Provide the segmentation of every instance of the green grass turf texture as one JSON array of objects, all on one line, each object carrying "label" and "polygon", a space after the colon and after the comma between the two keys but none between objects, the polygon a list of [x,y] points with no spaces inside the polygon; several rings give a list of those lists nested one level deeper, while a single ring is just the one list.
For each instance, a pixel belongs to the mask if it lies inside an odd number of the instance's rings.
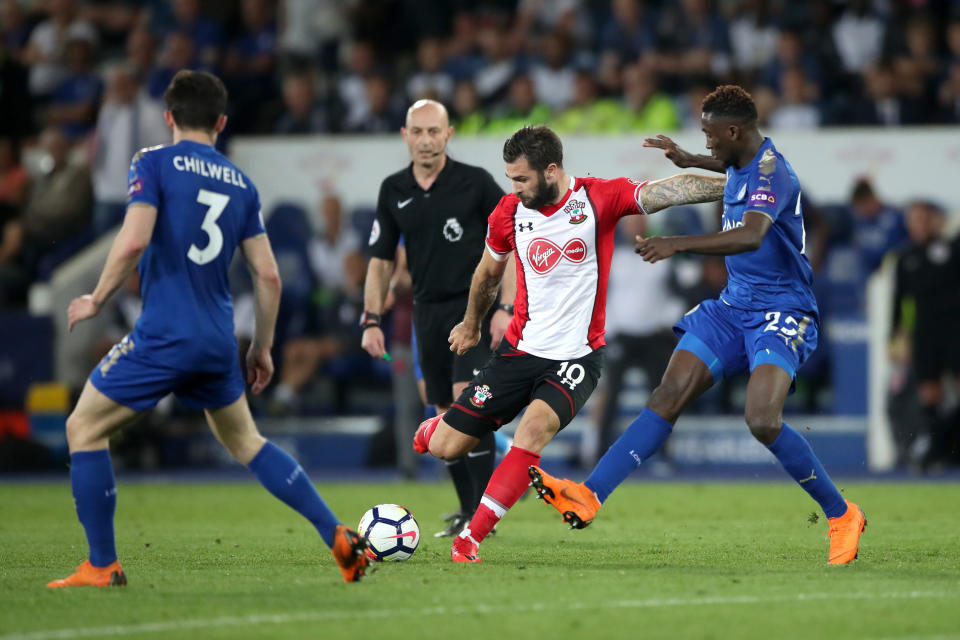
[{"label": "green grass turf texture", "polygon": [[947,484],[850,484],[844,494],[862,504],[869,521],[858,560],[846,567],[827,566],[826,520],[810,523],[817,506],[793,483],[628,483],[612,496],[593,525],[582,531],[568,531],[557,513],[531,495],[517,505],[481,548],[481,565],[452,564],[449,559],[450,540],[431,537],[455,499],[449,484],[320,484],[319,489],[338,516],[353,527],[368,506],[393,501],[412,509],[424,533],[418,552],[406,563],[385,563],[359,584],[344,584],[330,554],[310,525],[255,484],[126,484],[120,480],[117,516],[118,551],[129,580],[128,588],[47,590],[45,582],[68,574],[86,555],[85,539],[74,513],[69,486],[0,485],[0,640],[93,637],[196,638],[573,638],[914,638],[928,640],[960,637],[960,486]]}]

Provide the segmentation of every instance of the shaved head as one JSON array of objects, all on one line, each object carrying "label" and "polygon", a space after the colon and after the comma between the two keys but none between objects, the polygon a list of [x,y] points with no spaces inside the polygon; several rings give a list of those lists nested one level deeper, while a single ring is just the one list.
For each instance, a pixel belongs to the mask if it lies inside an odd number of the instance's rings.
[{"label": "shaved head", "polygon": [[417,101],[410,106],[407,112],[406,123],[401,132],[408,146],[413,163],[419,169],[431,173],[438,171],[444,166],[445,161],[446,145],[453,131],[449,124],[448,113],[443,104],[434,100],[425,99]]},{"label": "shaved head", "polygon": [[436,121],[439,118],[438,124],[445,129],[449,124],[449,119],[447,111],[444,105],[437,101],[429,99],[422,99],[413,103],[408,109],[406,116],[406,128],[411,127],[414,119],[419,120],[423,119]]}]

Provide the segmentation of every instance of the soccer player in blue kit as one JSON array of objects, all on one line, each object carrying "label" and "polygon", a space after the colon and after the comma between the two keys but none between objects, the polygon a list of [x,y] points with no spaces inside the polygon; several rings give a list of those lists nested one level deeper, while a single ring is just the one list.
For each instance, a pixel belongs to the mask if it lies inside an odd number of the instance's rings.
[{"label": "soccer player in blue kit", "polygon": [[[659,147],[679,166],[697,166],[726,172],[721,232],[707,235],[637,238],[636,252],[647,262],[657,262],[679,251],[727,256],[728,282],[718,299],[702,301],[673,327],[680,340],[659,385],[652,393],[644,410],[605,454],[584,483],[554,478],[535,465],[529,468],[531,480],[540,497],[556,508],[573,528],[583,528],[591,522],[604,501],[633,470],[662,446],[683,409],[722,377],[750,369],[744,416],[751,433],[772,452],[788,473],[821,507],[829,520],[829,564],[845,564],[855,559],[866,520],[858,505],[844,499],[805,439],[782,420],[782,410],[797,370],[817,346],[819,319],[816,301],[811,290],[812,270],[807,256],[798,178],[789,163],[758,130],[756,107],[750,95],[740,87],[725,84],[707,96],[702,104],[702,129],[713,158],[688,154],[664,137],[646,140],[645,146]],[[648,201],[641,192],[644,207],[660,204]]]},{"label": "soccer player in blue kit", "polygon": [[277,265],[261,219],[258,193],[251,180],[212,146],[226,123],[227,92],[220,80],[207,72],[179,71],[167,89],[165,119],[173,134],[173,144],[138,151],[130,167],[128,208],[94,292],[74,299],[68,309],[69,327],[96,315],[134,267],[139,267],[143,310],[132,333],[115,346],[93,370],[66,425],[71,460],[70,475],[76,510],[89,544],[89,557],[71,576],[50,582],[47,587],[126,585],[126,577],[116,554],[113,519],[116,503],[116,489],[107,437],[139,413],[151,409],[166,395],[173,392],[187,408],[203,409],[212,432],[236,460],[248,467],[267,490],[311,521],[329,547],[347,582],[360,580],[366,568],[365,542],[358,534],[339,523],[294,458],[261,436],[249,412],[234,333],[233,310],[227,274],[235,250],[239,247],[251,272],[255,291],[256,334],[246,356],[247,374],[253,393],[261,393],[274,373],[271,350],[281,290]]}]

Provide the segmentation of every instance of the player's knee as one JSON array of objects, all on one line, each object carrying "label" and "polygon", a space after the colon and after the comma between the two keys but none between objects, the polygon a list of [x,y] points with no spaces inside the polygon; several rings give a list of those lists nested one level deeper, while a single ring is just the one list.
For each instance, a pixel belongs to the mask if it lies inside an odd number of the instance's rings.
[{"label": "player's knee", "polygon": [[655,412],[666,420],[671,422],[675,421],[682,411],[684,404],[684,391],[683,387],[674,381],[664,380],[655,388],[651,394],[646,407]]},{"label": "player's knee", "polygon": [[437,458],[445,460],[451,460],[456,459],[464,455],[467,451],[466,444],[463,439],[457,436],[458,432],[448,427],[444,429],[439,428],[445,423],[440,423],[430,439],[428,446],[430,454]]},{"label": "player's knee", "polygon": [[764,411],[752,411],[748,409],[745,414],[746,421],[751,433],[757,440],[766,445],[772,444],[778,437],[781,427],[781,420],[779,415]]},{"label": "player's knee", "polygon": [[546,445],[557,433],[559,426],[544,418],[545,419],[532,420],[521,425],[517,430],[514,436],[514,446],[528,451],[541,452]]},{"label": "player's knee", "polygon": [[82,448],[92,440],[91,433],[91,425],[78,416],[76,412],[72,412],[66,420],[65,427],[68,444],[71,451]]},{"label": "player's knee", "polygon": [[244,465],[248,465],[262,448],[266,441],[264,437],[257,432],[223,438],[223,442],[228,451],[235,460]]}]

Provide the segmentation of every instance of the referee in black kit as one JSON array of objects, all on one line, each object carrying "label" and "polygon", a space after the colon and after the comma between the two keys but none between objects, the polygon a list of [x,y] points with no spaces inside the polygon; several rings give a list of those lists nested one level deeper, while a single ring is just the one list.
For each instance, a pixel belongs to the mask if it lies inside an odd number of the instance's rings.
[{"label": "referee in black kit", "polygon": [[[443,413],[485,363],[512,319],[516,273],[508,268],[501,290],[501,301],[484,323],[484,334],[478,347],[459,357],[449,350],[448,337],[453,327],[464,317],[472,275],[485,249],[487,219],[504,193],[486,170],[452,160],[446,154],[446,145],[453,133],[445,106],[433,100],[419,100],[409,108],[402,134],[411,154],[412,164],[383,180],[369,242],[372,254],[365,282],[362,347],[373,357],[385,356],[385,339],[379,324],[393,271],[398,242],[403,237],[414,294],[414,325],[418,346],[418,357],[425,384],[427,402]],[[493,471],[495,460],[495,438],[491,431],[467,456],[447,462],[461,506],[448,528],[437,535],[455,535],[469,522]]]}]

